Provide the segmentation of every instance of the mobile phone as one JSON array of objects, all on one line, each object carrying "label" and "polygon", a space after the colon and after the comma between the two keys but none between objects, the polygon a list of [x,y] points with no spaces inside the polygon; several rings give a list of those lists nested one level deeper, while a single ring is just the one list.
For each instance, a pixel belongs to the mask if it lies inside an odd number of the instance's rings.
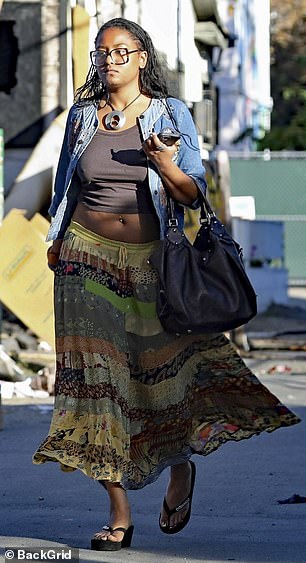
[{"label": "mobile phone", "polygon": [[172,145],[179,140],[181,136],[179,132],[172,129],[168,127],[166,127],[161,130],[157,135],[160,141],[168,146]]}]

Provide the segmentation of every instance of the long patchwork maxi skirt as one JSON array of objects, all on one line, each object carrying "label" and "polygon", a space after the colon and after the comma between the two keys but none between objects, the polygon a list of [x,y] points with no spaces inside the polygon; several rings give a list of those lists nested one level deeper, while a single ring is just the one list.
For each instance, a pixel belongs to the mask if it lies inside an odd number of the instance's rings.
[{"label": "long patchwork maxi skirt", "polygon": [[160,325],[156,312],[157,276],[147,261],[159,242],[139,244],[123,243],[103,238],[72,222],[62,245],[60,260],[55,273],[55,310],[57,362],[54,411],[49,434],[34,454],[33,462],[58,461],[63,469],[79,469],[92,479],[119,482],[127,489],[138,489],[155,480],[165,467],[188,460],[192,454],[208,455],[228,440],[236,441],[299,422],[299,418],[281,403],[252,373],[223,334],[178,336],[165,332]]}]

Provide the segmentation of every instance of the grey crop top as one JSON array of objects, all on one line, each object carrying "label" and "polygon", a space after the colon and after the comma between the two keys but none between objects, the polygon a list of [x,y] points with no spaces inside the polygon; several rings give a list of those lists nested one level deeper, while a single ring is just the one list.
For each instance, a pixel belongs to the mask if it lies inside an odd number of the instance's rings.
[{"label": "grey crop top", "polygon": [[147,162],[145,153],[142,151],[140,135],[137,125],[126,130],[117,132],[110,132],[98,129],[90,143],[80,158],[76,170],[81,182],[81,191],[78,200],[92,210],[116,213],[143,213],[156,214],[151,197],[147,175]]}]

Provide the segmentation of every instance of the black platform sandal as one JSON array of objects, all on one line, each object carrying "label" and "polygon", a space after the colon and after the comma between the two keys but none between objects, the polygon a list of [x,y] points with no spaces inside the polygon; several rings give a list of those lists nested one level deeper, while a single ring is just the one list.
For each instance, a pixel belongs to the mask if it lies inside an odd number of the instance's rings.
[{"label": "black platform sandal", "polygon": [[108,531],[112,534],[117,531],[123,532],[124,534],[123,539],[119,542],[112,541],[107,539],[105,540],[93,537],[91,540],[91,549],[98,551],[116,551],[122,548],[126,548],[131,546],[132,539],[134,528],[133,524],[127,528],[121,527],[113,528],[109,526],[103,526],[102,530]]},{"label": "black platform sandal", "polygon": [[[196,469],[195,464],[191,461],[189,461],[191,468],[191,485],[189,494],[182,503],[176,507],[172,509],[170,509],[166,501],[165,496],[163,502],[163,507],[167,515],[168,519],[168,523],[162,527],[161,523],[161,513],[159,519],[159,526],[161,531],[166,534],[174,534],[180,532],[188,523],[190,519],[191,513],[193,492],[194,488],[195,481]],[[175,526],[170,527],[170,517],[174,514],[182,510],[186,506],[189,501],[189,508],[185,516],[181,522]]]}]

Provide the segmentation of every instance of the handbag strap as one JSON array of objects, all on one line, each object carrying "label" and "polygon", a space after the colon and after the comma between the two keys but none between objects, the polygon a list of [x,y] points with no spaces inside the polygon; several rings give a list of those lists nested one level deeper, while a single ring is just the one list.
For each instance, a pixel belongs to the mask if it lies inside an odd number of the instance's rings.
[{"label": "handbag strap", "polygon": [[[201,192],[199,192],[199,197],[201,201],[200,204],[200,224],[205,224],[210,225],[211,221],[215,214],[210,205],[205,195]],[[178,222],[175,211],[175,204],[173,199],[166,189],[167,201],[167,206],[169,219],[168,220],[168,227],[178,227]]]},{"label": "handbag strap", "polygon": [[177,227],[178,225],[178,220],[176,216],[175,209],[174,201],[173,199],[167,190],[166,191],[167,196],[167,200],[168,220],[168,226],[171,227]]},{"label": "handbag strap", "polygon": [[207,223],[205,224],[210,225],[213,218],[216,217],[215,213],[212,209],[206,197],[202,193],[200,194],[201,202],[200,207],[201,211],[200,216],[200,223],[202,224]]}]

